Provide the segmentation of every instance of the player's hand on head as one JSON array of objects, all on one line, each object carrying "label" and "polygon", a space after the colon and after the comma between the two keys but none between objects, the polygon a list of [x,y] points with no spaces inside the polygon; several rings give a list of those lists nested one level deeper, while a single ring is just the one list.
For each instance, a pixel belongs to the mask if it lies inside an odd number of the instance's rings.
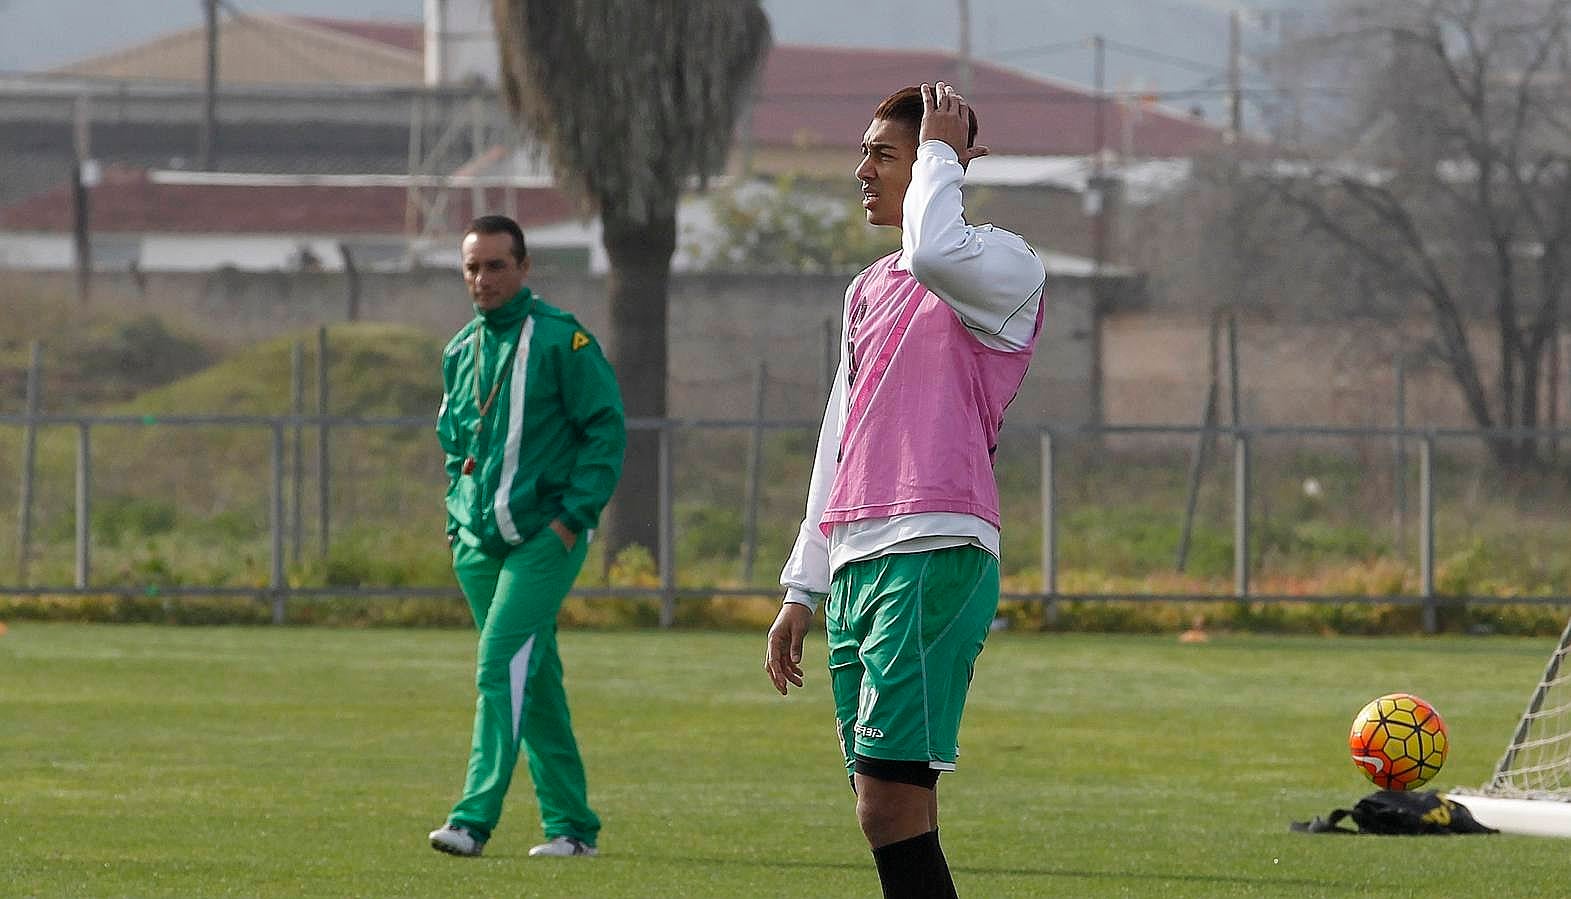
[{"label": "player's hand on head", "polygon": [[989,154],[986,146],[969,146],[971,113],[968,104],[951,83],[940,81],[933,84],[923,83],[920,88],[923,101],[923,115],[919,132],[918,144],[930,140],[939,140],[949,145],[955,152],[963,167],[974,159]]},{"label": "player's hand on head", "polygon": [[960,161],[963,167],[967,167],[972,160],[984,156],[989,155],[990,151],[986,146],[973,146],[960,154]]},{"label": "player's hand on head", "polygon": [[789,602],[784,603],[775,621],[768,632],[764,668],[776,690],[783,695],[787,695],[789,686],[802,687],[804,683],[801,663],[805,636],[811,624],[813,613],[807,606]]}]

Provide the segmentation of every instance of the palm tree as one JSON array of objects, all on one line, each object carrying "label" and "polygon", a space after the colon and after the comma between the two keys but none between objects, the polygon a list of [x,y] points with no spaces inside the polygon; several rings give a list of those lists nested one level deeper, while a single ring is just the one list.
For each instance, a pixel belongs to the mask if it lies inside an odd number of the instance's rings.
[{"label": "palm tree", "polygon": [[[560,184],[600,213],[609,265],[610,351],[630,418],[665,418],[667,411],[667,304],[670,263],[676,244],[676,213],[679,196],[694,175],[701,181],[724,166],[736,122],[770,42],[769,22],[757,0],[495,0],[493,5],[502,63],[502,93],[513,114],[546,147]],[[658,437],[654,431],[630,430],[626,463],[608,539],[611,552],[634,542],[658,552]]]}]

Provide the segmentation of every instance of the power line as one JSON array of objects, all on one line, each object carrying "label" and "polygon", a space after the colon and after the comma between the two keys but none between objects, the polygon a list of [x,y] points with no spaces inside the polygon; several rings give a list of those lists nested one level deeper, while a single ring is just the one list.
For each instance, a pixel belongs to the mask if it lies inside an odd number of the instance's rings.
[{"label": "power line", "polygon": [[[1226,67],[1215,64],[1209,64],[1131,44],[1107,39],[1104,45],[1123,54],[1208,75],[1226,76]],[[1091,50],[1095,39],[1092,35],[1075,39],[992,52],[976,58],[978,62],[995,65],[1001,61],[1052,55],[1072,51]],[[910,61],[905,58],[868,66],[861,74],[872,75],[909,69]],[[953,55],[947,50],[927,51],[948,57]],[[817,96],[835,96],[834,92],[816,91]],[[989,93],[990,97],[1007,96],[999,93]],[[227,4],[231,0],[221,0]]]},{"label": "power line", "polygon": [[1201,62],[1113,40],[1106,40],[1106,46],[1128,55],[1191,70],[1203,74],[1225,72],[1225,67]]},{"label": "power line", "polygon": [[1032,56],[1049,55],[1071,50],[1082,50],[1089,49],[1088,39],[1083,38],[1074,40],[1018,48],[990,53],[989,59],[1007,59]]},{"label": "power line", "polygon": [[[1130,56],[1190,70],[1203,74],[1225,73],[1225,67],[1195,60],[1119,41],[1103,38],[1104,46]],[[1092,49],[1095,38],[1088,36],[1080,39],[992,52],[986,55],[988,60],[1007,59],[1056,54],[1064,51]]]}]

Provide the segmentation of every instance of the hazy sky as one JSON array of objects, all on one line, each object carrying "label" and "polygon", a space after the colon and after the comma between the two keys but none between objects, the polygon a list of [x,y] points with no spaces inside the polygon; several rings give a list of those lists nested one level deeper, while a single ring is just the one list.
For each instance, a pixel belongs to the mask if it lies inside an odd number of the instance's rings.
[{"label": "hazy sky", "polygon": [[[1091,81],[1092,63],[1089,49],[1061,46],[1098,32],[1118,42],[1199,63],[1178,66],[1115,47],[1108,57],[1108,79],[1110,88],[1189,90],[1215,81],[1225,62],[1227,47],[1226,11],[1237,6],[1283,9],[1319,6],[1319,0],[971,0],[973,51],[979,58],[1042,74],[1082,82]],[[202,0],[0,0],[0,71],[39,70],[147,40],[166,32],[201,24]],[[953,49],[958,43],[957,4],[949,0],[764,0],[778,42]],[[423,0],[224,0],[240,11],[303,14],[349,18],[420,20]],[[1247,37],[1252,44],[1269,45],[1274,38],[1268,29],[1252,26]]]},{"label": "hazy sky", "polygon": [[[0,70],[11,71],[47,68],[140,42],[173,30],[202,24],[202,0],[0,0]],[[422,0],[233,0],[226,5],[246,12],[269,12],[351,18],[420,20],[423,9]]]}]

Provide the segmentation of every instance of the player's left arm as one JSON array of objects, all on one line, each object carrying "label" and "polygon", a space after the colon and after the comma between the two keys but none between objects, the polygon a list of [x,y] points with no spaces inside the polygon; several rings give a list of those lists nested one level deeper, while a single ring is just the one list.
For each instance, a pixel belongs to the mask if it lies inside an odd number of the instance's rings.
[{"label": "player's left arm", "polygon": [[624,412],[620,393],[614,373],[596,341],[582,331],[574,331],[573,342],[577,348],[563,348],[562,388],[564,404],[570,421],[580,438],[576,460],[561,500],[563,510],[557,519],[574,535],[597,526],[601,510],[608,503],[620,477],[626,443]]},{"label": "player's left arm", "polygon": [[988,153],[985,147],[965,147],[968,116],[964,102],[946,85],[939,83],[933,90],[924,86],[924,115],[912,178],[903,205],[902,246],[914,276],[953,308],[962,321],[985,342],[1007,349],[1021,349],[1031,343],[1046,277],[1042,261],[1021,236],[987,225],[975,227],[965,222],[961,187],[968,162]]}]

